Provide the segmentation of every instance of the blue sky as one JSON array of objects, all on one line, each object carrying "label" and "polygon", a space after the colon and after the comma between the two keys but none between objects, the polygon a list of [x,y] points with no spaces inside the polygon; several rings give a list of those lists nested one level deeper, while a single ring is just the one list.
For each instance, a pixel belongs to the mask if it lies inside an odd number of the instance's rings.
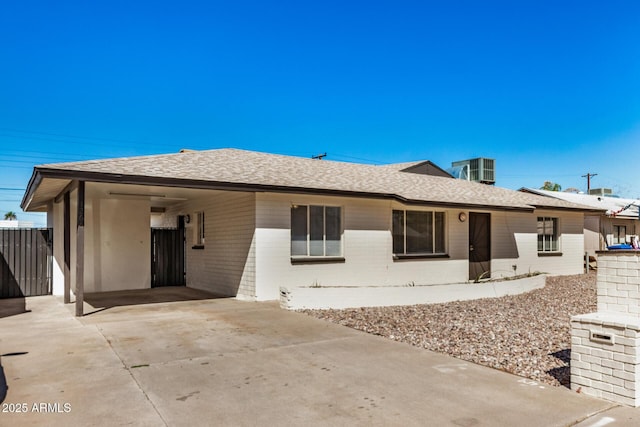
[{"label": "blue sky", "polygon": [[376,164],[428,159],[446,168],[453,161],[477,157],[496,158],[497,185],[508,188],[539,187],[547,180],[586,190],[586,172],[597,173],[591,187],[609,187],[622,197],[640,197],[640,3],[635,1],[394,1],[255,2],[251,1],[111,2],[34,1],[4,2],[0,19],[0,215],[9,210],[17,211],[19,219],[42,221],[37,215],[21,213],[19,202],[35,164],[170,152],[184,148],[203,149],[231,147],[308,157],[326,151],[328,159]]}]

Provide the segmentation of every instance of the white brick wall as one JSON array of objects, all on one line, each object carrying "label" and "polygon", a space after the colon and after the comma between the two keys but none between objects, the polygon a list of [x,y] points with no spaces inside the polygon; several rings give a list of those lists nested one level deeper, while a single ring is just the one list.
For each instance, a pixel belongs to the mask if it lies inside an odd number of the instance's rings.
[{"label": "white brick wall", "polygon": [[[634,407],[640,407],[640,285],[636,279],[640,270],[640,254],[629,252],[599,252],[598,258],[597,294],[598,302],[598,312],[573,317],[571,321],[571,387],[586,394]],[[593,333],[611,337],[611,343],[602,342],[592,337]]]},{"label": "white brick wall", "polygon": [[[636,385],[640,379],[640,321],[633,322],[629,317],[608,313],[594,313],[572,317],[571,324],[572,339],[571,364],[571,385],[573,390],[579,390],[585,394],[631,406],[640,406],[640,390],[636,390]],[[592,333],[612,336],[612,344],[603,343],[595,341],[590,337]]]},{"label": "white brick wall", "polygon": [[[492,222],[492,277],[496,278],[513,275],[512,265],[516,265],[518,274],[538,271],[553,274],[581,274],[583,270],[584,248],[583,225],[583,215],[579,213],[543,210],[536,210],[533,214],[521,212],[491,212]],[[560,256],[540,256],[537,250],[537,216],[546,216],[558,218],[560,231]]]},{"label": "white brick wall", "polygon": [[[457,216],[460,210],[446,210],[448,229],[447,243],[450,258],[394,261],[392,251],[391,220],[392,209],[404,207],[387,200],[305,195],[258,193],[256,205],[256,247],[258,299],[278,299],[280,287],[293,288],[313,285],[347,287],[376,286],[406,286],[409,282],[417,285],[430,284],[460,283],[468,280],[468,223],[459,222]],[[344,261],[329,263],[291,264],[290,221],[292,204],[313,204],[341,206],[344,226],[343,243]]]},{"label": "white brick wall", "polygon": [[[392,209],[412,208],[389,200],[290,194],[201,191],[198,196],[172,206],[154,221],[175,227],[177,215],[191,214],[192,222],[187,227],[187,285],[228,295],[260,300],[278,300],[280,287],[294,288],[314,285],[350,287],[357,286],[396,286],[459,283],[469,280],[468,245],[468,223],[457,220],[461,209],[439,209],[446,212],[448,258],[405,260],[393,260],[391,228]],[[555,274],[579,273],[582,268],[582,233],[582,215],[559,212],[543,213],[561,218],[562,256],[540,257],[537,252],[536,214],[517,212],[491,212],[492,277],[513,276],[513,264],[518,273],[540,271]],[[292,264],[290,253],[290,209],[292,204],[313,204],[341,206],[343,215],[343,246],[344,262]],[[196,214],[204,210],[206,221],[206,244],[203,250],[192,249]]]},{"label": "white brick wall", "polygon": [[600,252],[598,256],[597,288],[598,302],[597,308],[598,312],[606,312],[625,313],[631,316],[640,317],[640,255],[628,252],[623,253],[609,252],[604,253]]},{"label": "white brick wall", "polygon": [[[186,228],[187,245],[186,252],[187,286],[221,294],[251,300],[256,299],[255,280],[255,193],[229,192],[211,191],[198,198],[174,205],[164,213],[165,226],[176,226],[177,215],[190,215],[191,221]],[[205,212],[205,242],[204,249],[193,249],[196,237],[196,212]]]}]

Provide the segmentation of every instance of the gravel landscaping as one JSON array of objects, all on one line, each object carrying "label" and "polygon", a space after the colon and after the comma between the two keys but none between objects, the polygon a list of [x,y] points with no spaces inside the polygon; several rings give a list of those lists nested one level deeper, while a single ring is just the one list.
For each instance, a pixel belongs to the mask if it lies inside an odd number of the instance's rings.
[{"label": "gravel landscaping", "polygon": [[333,310],[300,310],[307,314],[380,336],[443,353],[465,360],[505,371],[551,385],[570,387],[570,316],[596,311],[596,273],[581,275],[548,277],[544,288],[519,295],[439,304]]}]

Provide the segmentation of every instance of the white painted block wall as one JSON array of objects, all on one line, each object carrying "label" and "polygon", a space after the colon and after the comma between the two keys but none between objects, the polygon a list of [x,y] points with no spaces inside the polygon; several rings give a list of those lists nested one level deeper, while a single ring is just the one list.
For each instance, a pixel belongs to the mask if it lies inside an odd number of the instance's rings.
[{"label": "white painted block wall", "polygon": [[[150,205],[148,200],[140,200],[109,198],[101,198],[91,191],[92,183],[87,183],[87,195],[85,201],[84,289],[86,293],[150,288]],[[48,214],[54,227],[54,262],[53,293],[61,296],[64,292],[64,208],[62,201],[51,205]],[[70,259],[70,270],[72,290],[75,283],[76,267],[77,190],[73,190],[70,199]]]},{"label": "white painted block wall", "polygon": [[634,407],[640,406],[640,253],[631,251],[599,251],[598,257],[597,295],[598,301],[598,312],[576,316],[571,319],[572,336],[571,359],[571,388],[590,395]]},{"label": "white painted block wall", "polygon": [[[293,194],[258,193],[203,190],[201,195],[168,207],[165,213],[154,217],[154,225],[177,226],[177,215],[190,215],[192,221],[187,226],[187,286],[245,299],[268,300],[279,299],[279,287],[330,286],[396,286],[459,283],[468,281],[468,222],[458,221],[458,214],[468,210],[456,209],[424,208],[430,210],[442,210],[446,213],[447,246],[448,258],[409,260],[393,260],[390,212],[394,209],[421,209],[405,206],[393,201],[350,197],[335,197]],[[90,248],[85,259],[85,284],[87,292],[123,289],[138,289],[150,286],[149,231],[151,216],[149,202],[142,200],[92,199],[87,200],[87,238],[85,246]],[[582,271],[582,214],[559,212],[525,212],[491,211],[492,277],[514,276],[513,265],[518,274],[539,271],[555,274],[574,274]],[[343,237],[344,262],[326,263],[292,264],[290,253],[290,210],[292,203],[342,206],[344,232]],[[542,257],[537,253],[536,218],[537,214],[559,217],[561,222],[562,257]],[[62,202],[53,207],[53,222],[57,229],[54,238],[56,266],[63,267],[62,233]],[[203,249],[194,249],[196,212],[205,211],[206,242]],[[63,280],[59,273],[53,279],[56,292],[61,292]],[[72,203],[71,228],[75,230],[75,192],[71,196]],[[71,259],[75,266],[75,233],[72,232]],[[72,284],[76,268],[71,268]]]},{"label": "white painted block wall", "polygon": [[[279,287],[336,286],[346,287],[367,286],[396,286],[459,283],[468,281],[468,222],[459,222],[460,209],[425,208],[445,211],[447,224],[447,248],[449,259],[394,260],[392,252],[391,209],[421,209],[416,207],[408,207],[392,201],[355,198],[258,193],[256,197],[256,285],[258,300],[279,298]],[[532,213],[526,212],[491,211],[492,277],[496,278],[515,275],[512,267],[516,264],[516,273],[542,272],[554,274],[580,274],[583,267],[583,213],[548,211]],[[343,241],[345,262],[314,264],[292,264],[290,254],[290,209],[293,204],[320,204],[341,206],[343,210],[344,228]],[[560,221],[562,252],[561,256],[545,257],[537,253],[537,215],[558,217]]]},{"label": "white painted block wall", "polygon": [[[394,286],[405,286],[410,283],[419,284],[452,283],[466,281],[468,276],[467,247],[467,224],[457,221],[458,211],[447,210],[448,248],[450,257],[446,259],[427,259],[394,261],[392,252],[391,209],[402,207],[387,200],[377,200],[356,198],[258,193],[256,199],[256,282],[257,298],[261,300],[279,299],[279,287],[295,288],[315,285],[352,287],[377,285]],[[343,262],[296,264],[291,262],[290,241],[290,212],[292,204],[307,205],[332,205],[342,207],[343,223]]]},{"label": "white painted block wall", "polygon": [[[574,316],[571,321],[571,389],[585,394],[634,407],[640,406],[640,388],[636,387],[640,379],[640,320],[609,313],[594,313],[585,315]],[[598,342],[592,338],[592,334],[611,337],[612,343]]]},{"label": "white painted block wall", "polygon": [[[558,211],[538,210],[533,213],[521,212],[492,212],[492,277],[497,278],[514,275],[513,266],[516,265],[516,274],[522,274],[538,272],[560,275],[582,274],[583,270],[584,248],[583,221],[583,214],[570,212]],[[537,248],[537,216],[558,217],[560,230],[560,255],[551,255],[539,254]]]},{"label": "white painted block wall", "polygon": [[52,203],[48,206],[47,217],[47,227],[52,228],[53,230],[53,252],[52,267],[53,271],[52,284],[52,295],[64,295],[64,262],[63,211],[63,203]]},{"label": "white painted block wall", "polygon": [[633,253],[618,253],[613,251],[598,254],[597,286],[598,292],[598,304],[597,308],[598,312],[613,312],[623,314],[628,314],[635,317],[640,317],[640,256],[633,255]]},{"label": "white painted block wall", "polygon": [[147,289],[151,287],[150,228],[150,202],[146,200],[133,200],[88,198],[85,207],[85,270],[84,288],[86,293],[122,290]]},{"label": "white painted block wall", "polygon": [[[186,273],[187,286],[227,296],[236,296],[240,299],[256,300],[255,277],[255,243],[254,239],[255,223],[255,194],[246,192],[232,192],[210,191],[197,198],[176,204],[166,210],[163,216],[165,220],[164,226],[171,227],[177,226],[177,215],[189,215],[192,221],[186,225]],[[205,212],[205,243],[203,249],[194,249],[197,229],[196,224],[197,212]]]}]

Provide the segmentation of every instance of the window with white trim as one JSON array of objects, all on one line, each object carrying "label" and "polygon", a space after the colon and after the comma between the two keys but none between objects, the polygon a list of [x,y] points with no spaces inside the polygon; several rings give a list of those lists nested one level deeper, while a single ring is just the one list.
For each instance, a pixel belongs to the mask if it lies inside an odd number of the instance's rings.
[{"label": "window with white trim", "polygon": [[392,224],[393,252],[395,255],[446,254],[445,241],[446,224],[445,217],[445,212],[398,210],[393,210],[392,215]]},{"label": "window with white trim", "polygon": [[342,256],[342,243],[341,208],[334,206],[304,205],[293,205],[291,208],[291,256],[330,257]]},{"label": "window with white trim", "polygon": [[558,218],[550,217],[537,217],[538,252],[558,252],[559,250]]}]

